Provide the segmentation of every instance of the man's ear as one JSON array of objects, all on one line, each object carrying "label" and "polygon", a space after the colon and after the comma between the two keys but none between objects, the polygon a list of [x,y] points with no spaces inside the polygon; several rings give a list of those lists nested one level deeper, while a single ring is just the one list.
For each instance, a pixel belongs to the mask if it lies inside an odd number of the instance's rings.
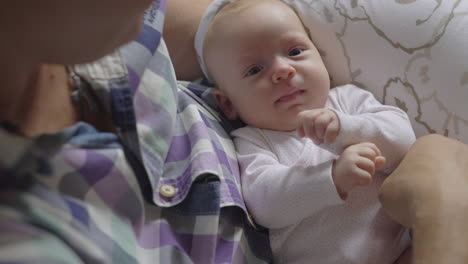
[{"label": "man's ear", "polygon": [[229,120],[234,120],[238,119],[238,114],[234,106],[231,101],[228,97],[225,92],[217,88],[214,92],[215,99],[217,100],[218,104],[225,115]]}]

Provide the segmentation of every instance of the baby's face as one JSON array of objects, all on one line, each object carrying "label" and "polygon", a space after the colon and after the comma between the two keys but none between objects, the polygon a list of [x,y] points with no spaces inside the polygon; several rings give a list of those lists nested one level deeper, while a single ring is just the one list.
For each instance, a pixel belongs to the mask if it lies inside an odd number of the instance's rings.
[{"label": "baby's face", "polygon": [[236,14],[231,14],[223,16],[213,22],[211,36],[205,40],[205,59],[210,76],[216,83],[222,95],[226,96],[225,102],[220,104],[224,111],[230,113],[228,117],[233,118],[238,117],[248,124],[256,127],[284,131],[290,131],[296,129],[296,117],[299,112],[304,110],[324,107],[328,95],[330,83],[328,73],[316,48],[309,38],[300,20],[291,8],[278,1],[263,1]]}]

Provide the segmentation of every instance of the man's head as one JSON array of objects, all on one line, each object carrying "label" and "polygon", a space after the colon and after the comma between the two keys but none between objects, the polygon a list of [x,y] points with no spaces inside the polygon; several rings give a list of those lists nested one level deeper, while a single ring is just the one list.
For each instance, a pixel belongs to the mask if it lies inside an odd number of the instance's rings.
[{"label": "man's head", "polygon": [[296,126],[296,115],[303,110],[323,107],[327,98],[330,84],[328,73],[316,48],[310,39],[299,17],[290,7],[278,0],[238,0],[223,8],[216,16],[209,27],[204,41],[203,54],[209,76],[219,89],[217,93],[217,98],[221,107],[229,119],[239,118],[249,125],[268,129],[286,131],[294,130]]},{"label": "man's head", "polygon": [[136,37],[141,28],[143,13],[153,0],[45,0],[38,1],[30,0],[16,0],[14,1],[4,1],[0,10],[0,31],[2,35],[2,49],[9,49],[31,60],[50,63],[71,64],[84,62],[95,59],[105,55],[121,45]]}]

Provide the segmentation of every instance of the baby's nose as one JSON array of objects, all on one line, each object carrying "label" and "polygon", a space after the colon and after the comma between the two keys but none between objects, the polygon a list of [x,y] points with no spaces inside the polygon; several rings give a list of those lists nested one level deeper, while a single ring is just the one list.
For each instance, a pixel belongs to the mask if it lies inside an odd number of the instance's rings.
[{"label": "baby's nose", "polygon": [[289,80],[295,75],[296,71],[294,67],[287,63],[282,63],[280,66],[279,64],[277,68],[274,72],[272,76],[272,79],[273,83],[278,83],[285,80]]}]

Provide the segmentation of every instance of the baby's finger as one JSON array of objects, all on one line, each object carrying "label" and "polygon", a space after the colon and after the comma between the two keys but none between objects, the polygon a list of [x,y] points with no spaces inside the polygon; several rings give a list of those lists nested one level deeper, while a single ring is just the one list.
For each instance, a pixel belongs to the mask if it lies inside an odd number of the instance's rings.
[{"label": "baby's finger", "polygon": [[383,156],[377,156],[374,161],[375,163],[375,167],[376,169],[380,168],[384,166],[386,162],[386,158]]},{"label": "baby's finger", "polygon": [[316,117],[315,122],[315,131],[316,135],[319,139],[323,140],[325,136],[325,132],[329,124],[332,120],[332,116],[326,113],[327,112],[322,112],[322,114]]},{"label": "baby's finger", "polygon": [[375,151],[376,155],[377,156],[381,156],[382,154],[379,148],[373,143],[369,143],[371,148]]},{"label": "baby's finger", "polygon": [[354,172],[357,177],[355,181],[355,185],[365,186],[370,184],[372,181],[372,176],[369,172],[358,167],[356,167]]},{"label": "baby's finger", "polygon": [[333,143],[336,139],[339,133],[339,121],[336,119],[334,119],[328,126],[325,133],[325,142],[329,143]]},{"label": "baby's finger", "polygon": [[380,150],[374,143],[366,142],[362,142],[364,143],[360,143],[359,146],[362,146],[368,148],[372,150],[374,154],[373,157],[380,156],[382,155]]},{"label": "baby's finger", "polygon": [[374,159],[369,159],[364,157],[360,157],[357,159],[356,166],[359,168],[366,171],[371,175],[374,175],[375,173],[375,166]]},{"label": "baby's finger", "polygon": [[315,125],[313,121],[305,120],[302,127],[303,127],[304,132],[305,136],[313,140],[313,141],[317,141],[319,140],[316,135],[315,130]]},{"label": "baby's finger", "polygon": [[314,123],[316,118],[321,114],[323,110],[321,109],[314,109],[312,110],[308,110],[300,112],[297,117],[298,127],[302,127],[302,132],[298,131],[300,136],[302,135],[310,138],[315,141],[318,140],[315,133]]},{"label": "baby's finger", "polygon": [[304,131],[304,128],[301,123],[301,126],[300,126],[296,129],[298,136],[302,138],[306,136],[304,135],[306,135]]},{"label": "baby's finger", "polygon": [[317,116],[318,116],[322,113],[323,109],[313,109],[311,110],[306,110],[299,113],[298,112],[297,119],[299,124],[308,122],[313,121],[315,120]]},{"label": "baby's finger", "polygon": [[375,150],[369,146],[363,145],[357,145],[355,149],[356,153],[361,157],[374,161],[377,156],[378,156]]}]

